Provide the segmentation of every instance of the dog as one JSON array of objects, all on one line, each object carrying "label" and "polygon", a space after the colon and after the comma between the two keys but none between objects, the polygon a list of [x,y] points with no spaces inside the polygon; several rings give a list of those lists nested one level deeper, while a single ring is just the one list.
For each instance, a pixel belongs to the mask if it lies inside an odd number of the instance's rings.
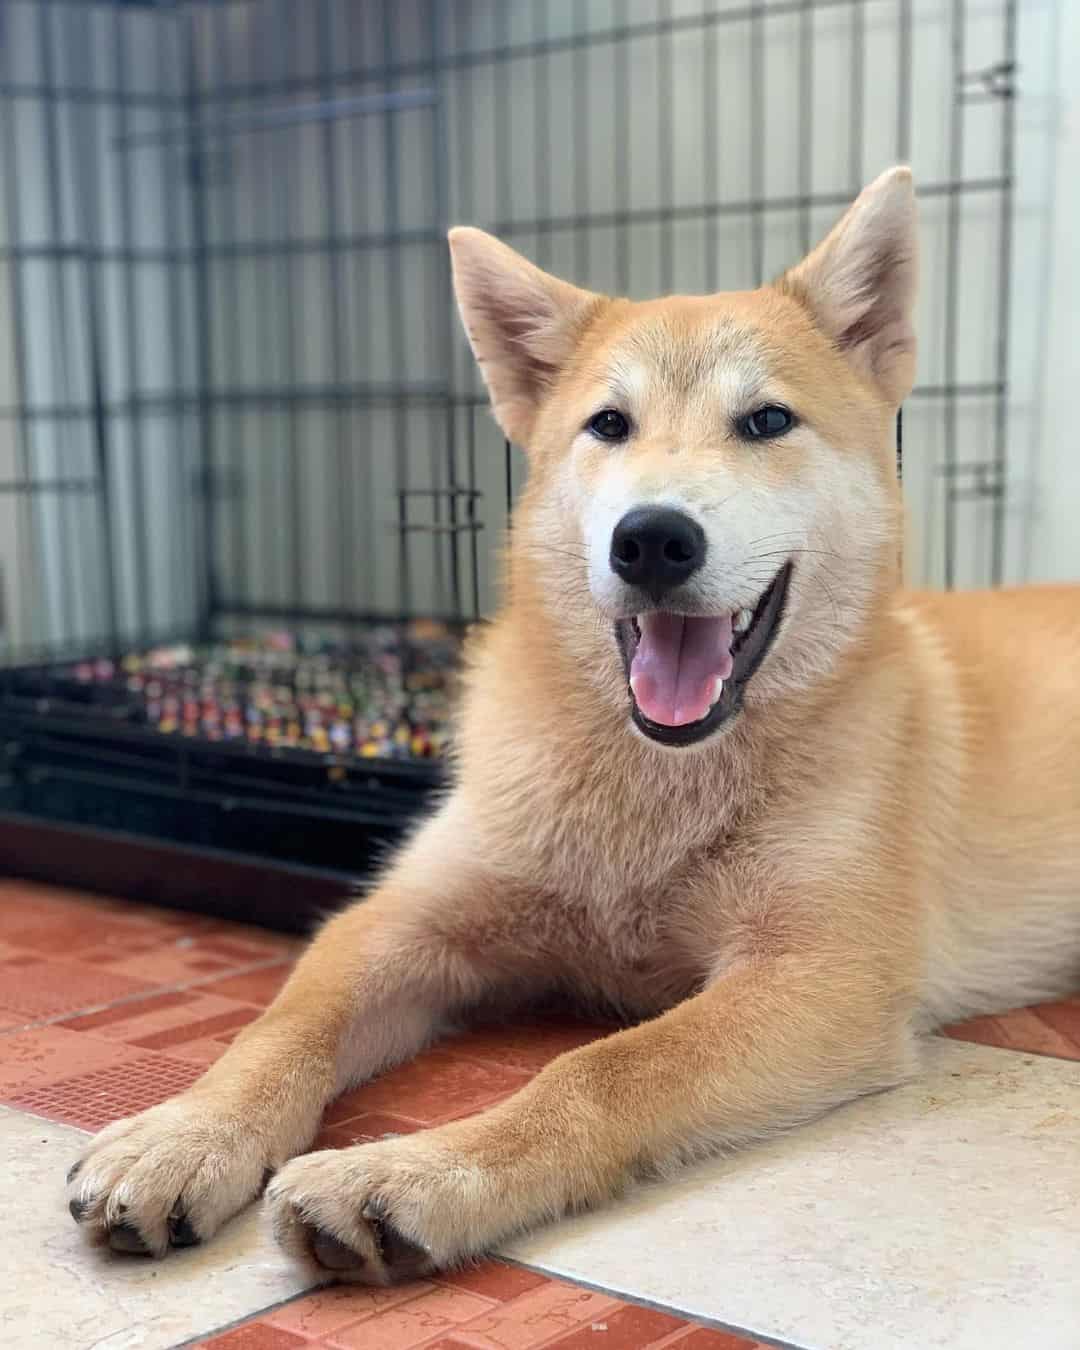
[{"label": "dog", "polygon": [[[279,1242],[317,1277],[384,1284],[473,1259],[515,1233],[608,1200],[637,1178],[660,1176],[687,1159],[754,1141],[916,1073],[921,1035],[945,1021],[1064,994],[1080,974],[1080,588],[1033,587],[972,594],[910,594],[899,582],[903,511],[893,458],[895,412],[914,381],[917,226],[911,172],[897,167],[870,184],[815,251],[776,281],[751,292],[637,302],[601,297],[547,275],[483,231],[458,227],[449,236],[457,301],[499,425],[528,455],[530,475],[514,517],[501,611],[468,646],[451,789],[365,899],[327,922],[274,1002],[189,1091],[98,1134],[69,1174],[70,1211],[92,1241],[155,1255],[205,1239],[262,1191]],[[516,1007],[554,993],[618,1012],[624,1026],[556,1059],[521,1090],[483,1113],[403,1138],[303,1155],[335,1095],[415,1053],[473,1008]]]}]

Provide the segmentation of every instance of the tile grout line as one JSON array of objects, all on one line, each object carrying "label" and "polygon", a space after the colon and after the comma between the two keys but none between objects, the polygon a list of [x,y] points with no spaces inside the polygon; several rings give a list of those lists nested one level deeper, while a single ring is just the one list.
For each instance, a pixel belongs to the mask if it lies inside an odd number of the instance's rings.
[{"label": "tile grout line", "polygon": [[[11,1027],[0,1029],[0,1037],[19,1034],[120,1007],[137,1004],[167,994],[183,992],[217,982],[291,963],[294,958],[282,955],[245,964],[229,970],[215,972],[186,981],[157,987],[118,998]],[[249,1006],[261,1006],[238,998],[241,1003],[248,1002]]]},{"label": "tile grout line", "polygon": [[289,1296],[271,1303],[252,1312],[246,1313],[221,1325],[173,1344],[169,1350],[183,1350],[187,1347],[199,1345],[209,1339],[214,1338],[300,1300],[312,1294],[334,1286],[324,1283],[312,1285]]},{"label": "tile grout line", "polygon": [[949,1034],[943,1029],[930,1033],[934,1038],[949,1043],[971,1045],[979,1045],[987,1049],[1015,1055],[1029,1056],[1066,1063],[1075,1063],[1080,1061],[1080,1048],[1075,1055],[1063,1054],[1045,1050],[1028,1049],[998,1044],[961,1036]]},{"label": "tile grout line", "polygon": [[496,1253],[494,1258],[512,1266],[615,1298],[621,1301],[664,1313],[675,1315],[695,1324],[742,1337],[781,1350],[814,1350],[812,1347],[753,1330],[735,1323],[729,1323],[670,1304],[664,1303],[576,1276],[563,1275],[545,1266]]},{"label": "tile grout line", "polygon": [[[510,1266],[530,1271],[552,1281],[606,1295],[624,1303],[677,1316],[689,1322],[688,1332],[703,1327],[720,1331],[780,1350],[813,1350],[813,1348],[704,1315],[692,1313],[680,1308],[584,1279],[558,1274],[542,1266],[499,1255],[488,1258]],[[345,1286],[324,1282],[309,1287],[285,1298],[255,1309],[210,1330],[176,1343],[169,1350],[184,1350],[271,1314],[316,1292]],[[436,1274],[429,1278],[437,1284],[440,1277]],[[455,1328],[448,1328],[446,1334],[452,1335]]]}]

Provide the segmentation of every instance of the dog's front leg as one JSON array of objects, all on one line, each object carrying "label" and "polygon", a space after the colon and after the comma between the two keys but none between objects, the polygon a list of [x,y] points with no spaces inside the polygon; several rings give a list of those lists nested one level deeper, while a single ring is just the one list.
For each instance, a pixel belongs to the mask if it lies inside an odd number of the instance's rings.
[{"label": "dog's front leg", "polygon": [[514,1232],[609,1198],[636,1176],[654,1174],[700,1151],[732,1146],[812,1115],[864,1091],[898,1082],[912,1067],[912,1049],[900,998],[877,973],[854,968],[852,952],[785,957],[744,965],[664,1015],[561,1056],[514,1096],[481,1115],[401,1139],[309,1155],[290,1164],[273,1181],[266,1196],[280,1241],[303,1260],[317,1244],[330,1241],[341,1277],[382,1283],[456,1262],[483,1252]]},{"label": "dog's front leg", "polygon": [[227,1051],[190,1090],[139,1115],[114,1123],[93,1139],[69,1175],[70,1210],[88,1236],[120,1250],[158,1253],[205,1239],[258,1193],[271,1173],[312,1142],[327,1103],[343,1089],[418,1051],[431,1037],[442,1019],[490,990],[500,974],[486,963],[475,930],[492,904],[507,909],[510,899],[475,862],[473,833],[454,799],[418,835],[373,895],[330,921],[305,954],[275,1002],[233,1042]]}]

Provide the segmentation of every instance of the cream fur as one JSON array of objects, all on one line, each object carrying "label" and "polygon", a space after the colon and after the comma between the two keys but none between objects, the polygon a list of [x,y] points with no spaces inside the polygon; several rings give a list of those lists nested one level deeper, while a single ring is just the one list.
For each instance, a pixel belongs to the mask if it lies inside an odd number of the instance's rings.
[{"label": "cream fur", "polygon": [[[532,472],[515,520],[502,610],[469,651],[453,790],[365,901],[335,918],[315,941],[278,999],[187,1095],[109,1129],[90,1144],[71,1188],[88,1235],[102,1242],[118,1222],[135,1223],[152,1251],[163,1253],[179,1212],[206,1238],[275,1169],[267,1208],[284,1245],[323,1274],[380,1282],[471,1257],[517,1230],[607,1198],[635,1177],[664,1171],[688,1156],[749,1141],[915,1072],[918,1034],[946,1019],[1066,992],[1080,975],[1080,590],[1059,587],[942,597],[899,590],[902,512],[891,459],[894,409],[913,379],[914,206],[909,174],[897,169],[871,186],[829,239],[785,279],[754,293],[636,303],[594,297],[552,280],[476,230],[451,234],[461,307],[497,411],[512,434],[527,433]],[[735,723],[689,751],[660,748],[633,729],[611,621],[627,604],[605,563],[612,526],[629,504],[677,502],[703,524],[711,549],[696,598],[719,611],[752,605],[784,559],[796,562],[786,619]],[[494,1111],[405,1139],[301,1158],[332,1095],[414,1051],[479,1000],[512,1004],[556,988],[639,1023],[560,1058]],[[738,416],[777,399],[797,411],[800,426],[769,445],[747,444],[732,431]],[[620,398],[635,424],[630,442],[613,448],[581,432],[592,413]]]}]

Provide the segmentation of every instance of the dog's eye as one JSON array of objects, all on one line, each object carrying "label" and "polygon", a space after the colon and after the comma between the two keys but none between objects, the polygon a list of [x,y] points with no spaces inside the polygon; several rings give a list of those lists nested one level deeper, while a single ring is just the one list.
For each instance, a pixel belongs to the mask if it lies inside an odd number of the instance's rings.
[{"label": "dog's eye", "polygon": [[744,436],[754,439],[766,439],[779,437],[791,429],[794,424],[794,417],[787,409],[777,405],[767,405],[758,409],[743,419],[740,429]]},{"label": "dog's eye", "polygon": [[613,442],[625,440],[629,436],[630,428],[629,423],[626,417],[615,409],[604,409],[593,416],[588,423],[588,430],[596,437],[606,441]]}]

